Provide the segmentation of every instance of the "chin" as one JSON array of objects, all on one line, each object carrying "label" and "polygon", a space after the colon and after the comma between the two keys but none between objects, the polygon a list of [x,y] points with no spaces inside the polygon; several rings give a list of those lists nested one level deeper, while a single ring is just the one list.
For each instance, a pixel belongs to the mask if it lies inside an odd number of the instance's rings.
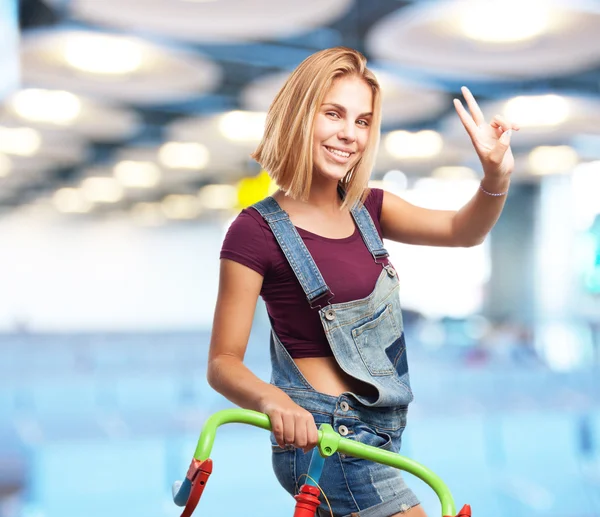
[{"label": "chin", "polygon": [[338,182],[344,178],[347,175],[348,171],[331,171],[319,169],[316,172],[319,176],[328,180],[334,181],[338,181]]},{"label": "chin", "polygon": [[332,167],[328,164],[324,167],[315,164],[315,173],[321,177],[333,181],[339,181],[346,177],[349,171],[354,167],[355,163],[354,163],[349,167]]}]

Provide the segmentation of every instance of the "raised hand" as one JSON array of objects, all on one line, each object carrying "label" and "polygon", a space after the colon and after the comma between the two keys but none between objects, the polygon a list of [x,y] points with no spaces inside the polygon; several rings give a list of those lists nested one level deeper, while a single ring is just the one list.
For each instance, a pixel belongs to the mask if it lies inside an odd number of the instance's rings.
[{"label": "raised hand", "polygon": [[470,113],[465,109],[459,99],[454,99],[454,106],[471,140],[483,167],[484,175],[491,180],[508,180],[514,168],[514,158],[510,146],[511,131],[520,129],[518,125],[511,122],[501,115],[494,116],[491,121],[487,123],[481,110],[472,94],[465,86],[461,90],[469,108]]}]

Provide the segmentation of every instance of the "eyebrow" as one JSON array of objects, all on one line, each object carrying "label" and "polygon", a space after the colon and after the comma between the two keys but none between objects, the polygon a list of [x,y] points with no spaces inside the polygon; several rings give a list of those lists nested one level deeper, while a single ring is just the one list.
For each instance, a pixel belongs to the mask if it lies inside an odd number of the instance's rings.
[{"label": "eyebrow", "polygon": [[[344,113],[348,112],[347,111],[346,108],[341,105],[334,103],[324,103],[324,105],[327,105],[332,106]],[[359,115],[359,118],[364,117],[370,117],[374,114],[371,112],[366,112]]]}]

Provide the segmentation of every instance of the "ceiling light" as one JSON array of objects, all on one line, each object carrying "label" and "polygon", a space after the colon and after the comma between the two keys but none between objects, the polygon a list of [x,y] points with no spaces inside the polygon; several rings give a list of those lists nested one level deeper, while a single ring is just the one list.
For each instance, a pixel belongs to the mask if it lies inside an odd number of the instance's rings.
[{"label": "ceiling light", "polygon": [[82,71],[96,74],[113,75],[132,73],[142,66],[142,49],[139,44],[125,38],[114,36],[98,34],[81,33],[74,34],[67,39],[64,45],[64,56],[67,63],[71,66]]},{"label": "ceiling light", "polygon": [[90,211],[92,207],[92,203],[87,199],[83,195],[79,189],[71,188],[61,188],[55,192],[52,199],[53,203],[57,210],[63,213],[86,213]]},{"label": "ceiling light", "polygon": [[217,210],[218,209],[232,209],[236,207],[238,202],[238,193],[237,188],[231,185],[208,185],[201,188],[198,195],[201,204],[204,208]]},{"label": "ceiling light", "polygon": [[232,111],[222,116],[219,122],[219,127],[223,135],[227,138],[234,141],[245,141],[249,142],[260,141],[263,135],[266,119],[266,112],[260,112]]},{"label": "ceiling light", "polygon": [[532,96],[518,96],[506,102],[504,109],[504,113],[507,119],[523,127],[555,126],[564,122],[569,117],[569,105],[567,100],[563,97],[557,95],[549,94],[548,95]]},{"label": "ceiling light", "polygon": [[406,190],[408,186],[408,179],[405,173],[399,170],[391,170],[384,174],[382,180],[385,188],[393,192],[400,192]]},{"label": "ceiling light", "polygon": [[415,181],[413,189],[406,192],[408,201],[423,207],[428,208],[444,210],[457,210],[471,199],[477,187],[478,181],[466,179],[457,181],[455,180],[450,181],[443,179],[428,177],[423,177]]},{"label": "ceiling light", "polygon": [[84,195],[87,199],[93,202],[114,203],[122,199],[123,195],[123,191],[122,187],[116,179],[109,177],[88,177],[82,183],[81,188]]},{"label": "ceiling light", "polygon": [[430,130],[425,130],[414,133],[406,131],[401,130],[388,133],[385,138],[385,147],[390,154],[397,158],[427,158],[437,155],[441,150],[443,146],[443,142],[442,138],[437,132]]},{"label": "ceiling light", "polygon": [[578,162],[578,156],[576,151],[569,146],[539,146],[531,151],[528,158],[529,165],[532,173],[538,175],[556,174],[569,172]]},{"label": "ceiling light", "polygon": [[208,149],[203,144],[192,142],[168,142],[161,146],[158,153],[159,160],[167,167],[177,169],[188,169],[197,170],[205,168],[208,163],[210,155]]},{"label": "ceiling light", "polygon": [[451,179],[455,180],[464,179],[472,179],[477,178],[477,173],[472,169],[468,167],[462,166],[443,166],[435,169],[432,173],[432,177],[439,179]]},{"label": "ceiling light", "polygon": [[165,217],[159,203],[141,202],[134,205],[131,210],[131,216],[136,223],[145,226],[157,226],[165,222]]},{"label": "ceiling light", "polygon": [[444,182],[436,178],[428,177],[423,177],[417,179],[414,183],[414,185],[412,190],[431,191],[431,192],[441,190],[445,186]]},{"label": "ceiling light", "polygon": [[502,2],[473,0],[463,5],[459,20],[460,29],[469,38],[480,41],[494,43],[509,43],[533,39],[543,33],[548,28],[550,19],[549,11],[541,0],[529,0],[525,3],[521,0],[506,0]]},{"label": "ceiling light", "polygon": [[134,188],[150,188],[156,186],[160,180],[161,172],[157,165],[151,162],[133,161],[125,160],[116,164],[114,168],[114,177],[124,186]]},{"label": "ceiling light", "polygon": [[171,219],[194,219],[200,214],[201,210],[200,202],[196,196],[190,195],[173,195],[166,196],[161,203],[161,207],[165,216]]},{"label": "ceiling light", "polygon": [[41,122],[46,122],[58,124],[67,124],[72,122],[79,114],[81,110],[81,103],[78,97],[66,91],[55,91],[39,89],[26,89],[20,91],[13,96],[12,102],[15,112],[21,117],[32,121]]},{"label": "ceiling light", "polygon": [[382,180],[374,180],[370,179],[368,182],[368,187],[372,189],[375,188],[385,190],[386,185],[385,184]]},{"label": "ceiling light", "polygon": [[12,163],[10,159],[6,156],[4,154],[0,154],[0,177],[7,177],[10,172],[12,167]]},{"label": "ceiling light", "polygon": [[14,128],[0,127],[0,152],[22,156],[32,156],[37,153],[41,145],[41,138],[39,133],[33,129],[29,128]]}]

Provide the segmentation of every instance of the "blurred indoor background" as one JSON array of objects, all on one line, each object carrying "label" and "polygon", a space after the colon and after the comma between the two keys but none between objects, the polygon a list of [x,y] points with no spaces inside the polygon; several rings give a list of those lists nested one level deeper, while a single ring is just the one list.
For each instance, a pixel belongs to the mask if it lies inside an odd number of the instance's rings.
[{"label": "blurred indoor background", "polygon": [[[451,103],[465,84],[472,90],[488,119],[501,112],[523,128],[511,138],[517,165],[504,213],[485,244],[470,249],[438,249],[386,243],[399,272],[414,396],[403,444],[404,454],[430,467],[447,482],[459,506],[471,502],[475,516],[600,517],[600,2],[591,0],[419,1],[369,0],[45,0],[0,1],[0,517],[167,517],[181,514],[170,498],[170,483],[185,476],[202,424],[209,414],[232,405],[211,390],[205,380],[207,350],[217,286],[219,248],[227,227],[239,210],[272,191],[268,176],[248,157],[260,137],[267,107],[288,73],[308,55],[321,48],[345,44],[363,51],[380,80],[384,92],[382,142],[372,182],[417,204],[435,208],[458,208],[474,194],[481,174],[476,155]],[[266,431],[231,424],[220,431],[213,451],[214,473],[195,515],[291,516],[294,502],[279,486],[270,468],[270,445]],[[260,304],[246,362],[262,379],[268,379],[268,317]],[[441,514],[433,493],[423,482],[405,475],[431,517]]]}]

